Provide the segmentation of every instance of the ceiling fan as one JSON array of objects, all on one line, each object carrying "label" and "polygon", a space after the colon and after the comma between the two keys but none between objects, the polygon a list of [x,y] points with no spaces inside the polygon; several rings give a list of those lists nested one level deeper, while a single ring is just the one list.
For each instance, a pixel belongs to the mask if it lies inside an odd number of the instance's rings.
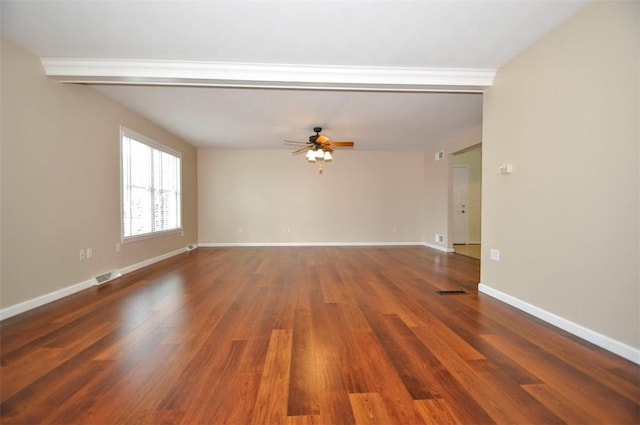
[{"label": "ceiling fan", "polygon": [[[315,126],[313,130],[316,134],[310,136],[308,142],[304,142],[285,140],[283,143],[293,145],[304,145],[291,152],[295,155],[302,153],[306,151],[307,153],[305,156],[309,162],[316,162],[319,160],[329,161],[333,159],[331,154],[334,148],[354,147],[356,142],[350,141],[332,141],[326,136],[320,134],[323,128]],[[322,172],[322,167],[320,164],[320,172]]]}]

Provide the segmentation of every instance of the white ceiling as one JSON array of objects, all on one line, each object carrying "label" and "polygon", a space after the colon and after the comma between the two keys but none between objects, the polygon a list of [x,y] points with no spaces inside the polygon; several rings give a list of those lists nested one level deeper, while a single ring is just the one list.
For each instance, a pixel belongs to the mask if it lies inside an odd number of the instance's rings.
[{"label": "white ceiling", "polygon": [[[197,1],[9,1],[1,0],[1,34],[36,55],[45,58],[159,60],[358,67],[364,73],[372,67],[390,67],[404,70],[418,68],[448,68],[476,70],[495,70],[584,6],[586,1],[541,1],[537,0],[463,1]],[[420,150],[459,128],[480,123],[482,99],[480,94],[310,90],[122,85],[99,85],[97,89],[197,146],[282,148],[282,139],[306,140],[314,126],[322,126],[331,139],[356,140],[359,149]]]}]

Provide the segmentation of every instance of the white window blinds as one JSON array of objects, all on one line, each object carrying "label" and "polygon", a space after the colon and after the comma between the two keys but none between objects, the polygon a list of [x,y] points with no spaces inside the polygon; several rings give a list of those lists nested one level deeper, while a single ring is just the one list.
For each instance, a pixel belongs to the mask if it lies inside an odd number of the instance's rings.
[{"label": "white window blinds", "polygon": [[181,171],[181,160],[180,155],[152,141],[123,128],[121,134],[122,180],[122,233],[123,240],[145,237],[181,228],[181,183],[180,179]]}]

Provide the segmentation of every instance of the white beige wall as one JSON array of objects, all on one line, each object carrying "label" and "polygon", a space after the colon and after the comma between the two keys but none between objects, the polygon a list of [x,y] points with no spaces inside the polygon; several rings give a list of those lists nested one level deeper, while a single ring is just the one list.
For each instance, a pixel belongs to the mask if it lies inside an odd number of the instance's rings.
[{"label": "white beige wall", "polygon": [[[5,308],[87,280],[99,273],[132,265],[181,248],[197,241],[196,202],[196,150],[176,137],[120,106],[89,87],[60,84],[46,77],[38,59],[3,39],[1,46],[1,141],[1,221],[2,225],[1,244],[2,257],[0,307]],[[183,153],[183,212],[184,236],[177,235],[147,240],[123,245],[121,252],[116,253],[115,247],[120,238],[119,125],[124,125]],[[79,249],[93,247],[94,258],[79,262]]]},{"label": "white beige wall", "polygon": [[468,220],[468,243],[481,243],[481,199],[482,177],[482,149],[480,145],[475,147],[453,155],[453,160],[454,164],[467,165],[469,179],[468,192],[467,216]]},{"label": "white beige wall", "polygon": [[[639,219],[639,78],[639,15],[637,2],[595,2],[498,70],[493,87],[486,92],[484,105],[483,170],[483,207],[482,216],[483,248],[481,282],[486,285],[595,332],[632,347],[640,348]],[[504,163],[513,163],[513,175],[500,175],[497,168]],[[489,248],[501,249],[501,262],[489,261]]]},{"label": "white beige wall", "polygon": [[[451,135],[443,137],[441,141],[425,151],[424,160],[424,187],[423,196],[424,202],[423,233],[423,241],[428,244],[439,248],[451,250],[452,246],[452,212],[449,207],[452,194],[452,187],[453,153],[480,143],[482,136],[482,127],[480,125],[467,128],[463,128]],[[445,243],[439,243],[435,241],[435,234],[445,234]],[[439,151],[444,151],[446,157],[442,160],[435,161],[435,154]]]},{"label": "white beige wall", "polygon": [[251,150],[199,149],[198,154],[198,193],[199,243],[315,243],[420,242],[422,237],[423,154],[419,152],[368,152],[352,150],[336,150],[333,161],[324,165],[324,173],[319,175],[317,165],[309,163],[301,156],[293,157],[288,150]]}]

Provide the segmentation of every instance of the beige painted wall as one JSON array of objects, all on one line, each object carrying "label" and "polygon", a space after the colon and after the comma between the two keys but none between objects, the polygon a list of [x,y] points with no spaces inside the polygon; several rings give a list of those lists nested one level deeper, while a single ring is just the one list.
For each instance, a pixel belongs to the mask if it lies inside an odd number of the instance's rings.
[{"label": "beige painted wall", "polygon": [[348,150],[336,150],[333,161],[324,165],[324,173],[319,175],[317,165],[309,163],[301,156],[293,157],[289,150],[254,150],[198,149],[199,213],[199,243],[212,243],[375,242],[420,242],[422,237],[422,174],[423,152],[379,152]]},{"label": "beige painted wall", "polygon": [[[2,194],[3,182],[3,154],[4,137],[3,122],[2,118],[3,114],[3,103],[0,98],[0,309],[2,305],[2,290],[3,284],[2,280],[3,260],[1,238],[3,234],[2,222],[3,200]],[[2,95],[3,68],[1,65],[3,50],[2,38],[0,37],[0,97]]]},{"label": "beige painted wall", "polygon": [[[7,307],[84,281],[102,272],[131,265],[181,248],[197,241],[196,150],[191,146],[105,97],[90,87],[60,84],[46,77],[37,58],[3,39],[1,46],[1,140],[1,217],[2,283],[0,293],[0,307]],[[115,246],[120,239],[119,128],[121,124],[183,153],[183,214],[184,236],[176,235],[152,239],[123,245],[120,253],[116,253]],[[93,247],[94,258],[79,262],[79,249]]]},{"label": "beige painted wall", "polygon": [[[630,346],[640,348],[639,205],[639,100],[639,15],[637,2],[595,2],[533,45],[498,71],[493,87],[486,92],[484,103],[483,172],[483,209],[482,213],[483,249],[481,277],[482,283]],[[497,168],[504,163],[513,163],[513,175],[500,175]],[[501,249],[501,262],[491,262],[487,251],[491,248]]]},{"label": "beige painted wall", "polygon": [[[452,194],[452,187],[453,153],[480,143],[482,139],[482,126],[475,126],[461,129],[456,133],[444,138],[431,148],[425,151],[424,162],[424,186],[423,197],[424,201],[423,232],[423,242],[446,249],[452,249],[452,229],[450,225],[452,221],[452,212],[449,207]],[[435,153],[444,150],[445,156],[444,160],[435,161]],[[435,234],[445,234],[445,243],[439,243],[435,241]]]},{"label": "beige painted wall", "polygon": [[482,149],[480,145],[471,149],[462,152],[454,154],[453,159],[454,164],[467,165],[469,178],[468,195],[468,201],[466,213],[468,214],[468,243],[481,243],[481,200],[482,178]]}]

